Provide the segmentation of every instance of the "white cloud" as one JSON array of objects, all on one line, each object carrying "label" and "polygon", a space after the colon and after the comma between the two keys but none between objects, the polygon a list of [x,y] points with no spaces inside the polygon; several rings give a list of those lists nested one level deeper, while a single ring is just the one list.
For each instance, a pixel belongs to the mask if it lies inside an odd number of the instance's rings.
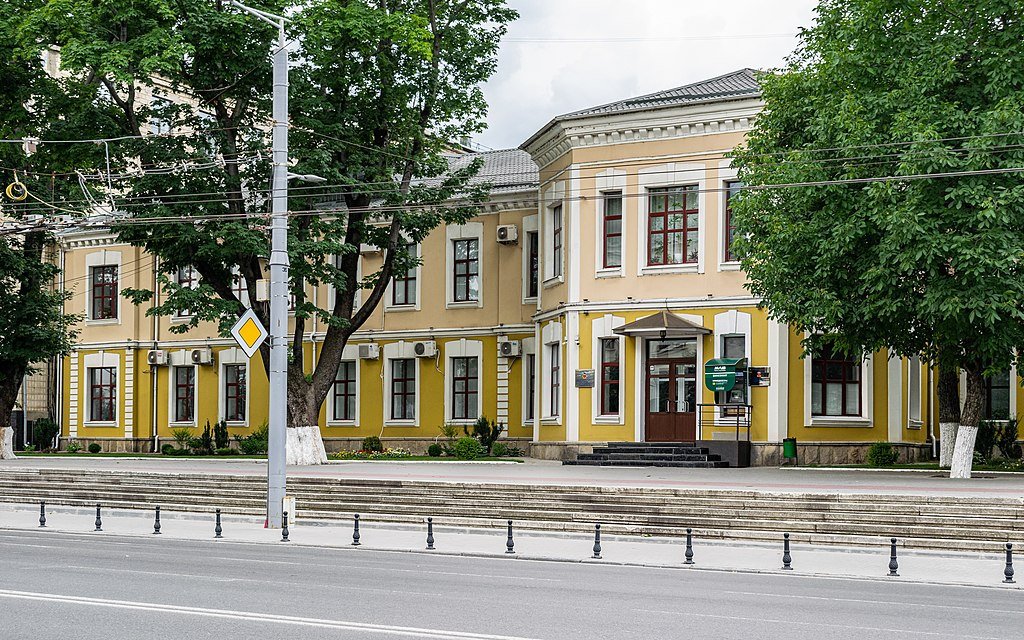
[{"label": "white cloud", "polygon": [[[719,0],[710,3],[690,0],[508,0],[520,13],[520,19],[511,26],[500,51],[498,72],[484,88],[489,105],[489,128],[476,141],[493,148],[517,147],[556,115],[637,95],[671,88],[747,67],[762,68],[778,67],[797,42],[795,36],[739,38],[733,36],[796,34],[800,26],[810,26],[816,0]],[[515,41],[535,37],[543,42]],[[579,42],[589,37],[599,42]],[[631,39],[616,42],[607,39]]]}]

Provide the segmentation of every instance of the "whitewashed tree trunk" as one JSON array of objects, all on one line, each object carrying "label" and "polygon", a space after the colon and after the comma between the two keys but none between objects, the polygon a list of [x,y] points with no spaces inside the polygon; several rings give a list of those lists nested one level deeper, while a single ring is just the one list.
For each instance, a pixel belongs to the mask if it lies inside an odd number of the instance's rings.
[{"label": "whitewashed tree trunk", "polygon": [[949,468],[951,464],[959,426],[958,423],[941,422],[939,426],[940,428],[940,456],[939,463],[941,468]]},{"label": "whitewashed tree trunk", "polygon": [[313,426],[293,427],[287,427],[287,447],[286,464],[291,465],[317,465],[326,464],[328,460],[318,424]]},{"label": "whitewashed tree trunk", "polygon": [[0,459],[16,459],[17,457],[14,452],[13,445],[14,429],[8,426],[0,427]]},{"label": "whitewashed tree trunk", "polygon": [[975,440],[979,428],[965,425],[960,425],[957,435],[955,449],[952,457],[950,474],[950,478],[961,479],[967,479],[971,478]]}]

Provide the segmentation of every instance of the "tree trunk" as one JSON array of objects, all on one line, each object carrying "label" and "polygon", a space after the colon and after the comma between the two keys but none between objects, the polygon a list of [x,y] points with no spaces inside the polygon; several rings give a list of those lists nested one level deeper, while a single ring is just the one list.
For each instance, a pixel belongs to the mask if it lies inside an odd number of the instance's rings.
[{"label": "tree trunk", "polygon": [[303,376],[301,371],[293,371],[290,366],[288,378],[288,415],[286,457],[286,465],[318,465],[327,463],[327,457],[319,426],[319,411],[321,404],[317,399],[314,386]]},{"label": "tree trunk", "polygon": [[974,449],[982,408],[984,381],[982,373],[984,369],[976,363],[966,368],[967,386],[966,396],[955,446],[951,463],[950,478],[967,479],[971,477]]},{"label": "tree trunk", "polygon": [[938,382],[938,407],[940,435],[940,467],[945,468],[950,467],[959,424],[961,419],[959,389],[959,369],[945,366],[940,363]]},{"label": "tree trunk", "polygon": [[14,429],[10,427],[11,416],[21,383],[22,377],[13,375],[17,372],[8,372],[0,382],[0,459],[17,459],[13,447]]}]

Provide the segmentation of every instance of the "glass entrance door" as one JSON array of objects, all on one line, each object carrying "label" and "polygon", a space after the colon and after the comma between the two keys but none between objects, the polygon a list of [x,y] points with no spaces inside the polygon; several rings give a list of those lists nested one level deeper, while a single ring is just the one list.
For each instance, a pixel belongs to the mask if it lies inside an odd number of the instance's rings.
[{"label": "glass entrance door", "polygon": [[646,347],[646,440],[652,442],[687,442],[695,440],[698,385],[697,387],[696,339],[648,340]]}]

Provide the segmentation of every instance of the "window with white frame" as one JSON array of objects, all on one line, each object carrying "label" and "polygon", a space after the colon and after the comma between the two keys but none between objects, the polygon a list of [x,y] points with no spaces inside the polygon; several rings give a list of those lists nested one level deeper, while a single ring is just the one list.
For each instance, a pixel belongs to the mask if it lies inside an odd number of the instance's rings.
[{"label": "window with white frame", "polygon": [[548,345],[549,357],[549,374],[550,378],[549,393],[549,407],[551,416],[560,416],[561,400],[561,347],[559,343]]},{"label": "window with white frame", "polygon": [[601,349],[600,354],[601,359],[600,366],[600,415],[605,416],[619,415],[620,409],[620,354],[618,337],[600,338]]},{"label": "window with white frame", "polygon": [[622,191],[603,193],[602,248],[602,268],[608,269],[622,267]]},{"label": "window with white frame", "polygon": [[[392,289],[391,302],[392,306],[413,306],[417,304],[417,286],[418,266],[413,266],[408,269],[394,275],[392,283]],[[406,253],[409,257],[414,259],[418,257],[418,245],[415,243],[408,243],[405,248]]]},{"label": "window with white frame", "polygon": [[90,319],[95,320],[105,320],[118,319],[118,291],[119,287],[118,274],[119,268],[117,264],[91,266],[89,275],[90,281]]},{"label": "window with white frame", "polygon": [[172,129],[172,122],[173,118],[172,111],[174,103],[167,99],[159,97],[154,97],[150,104],[151,115],[150,120],[150,132],[154,135],[161,135],[170,133]]},{"label": "window with white frame", "polygon": [[232,292],[238,301],[246,307],[250,307],[247,281],[240,271],[238,267],[234,267],[232,270]]},{"label": "window with white frame", "polygon": [[340,364],[332,389],[333,421],[356,422],[357,376],[357,370],[358,362],[354,360],[343,360]]},{"label": "window with white frame", "polygon": [[536,371],[536,354],[532,353],[525,354],[523,375],[525,378],[525,388],[526,392],[525,409],[525,419],[531,421],[535,418],[536,408],[536,390],[537,386]]},{"label": "window with white frame", "polygon": [[174,396],[173,411],[173,422],[180,423],[194,423],[195,415],[196,367],[192,365],[176,366],[172,368],[173,374],[173,392]]},{"label": "window with white frame", "polygon": [[391,360],[390,367],[391,371],[390,388],[391,405],[390,418],[394,420],[414,420],[416,405],[416,358],[397,358]]},{"label": "window with white frame", "polygon": [[738,258],[734,251],[733,246],[735,235],[735,226],[733,218],[732,209],[734,198],[738,196],[743,187],[743,183],[738,181],[727,181],[725,184],[725,201],[723,227],[724,244],[723,251],[723,257],[725,262],[737,262]]},{"label": "window with white frame", "polygon": [[648,209],[647,250],[648,266],[697,264],[699,256],[699,219],[698,186],[691,186],[650,189],[648,195]]},{"label": "window with white frame", "polygon": [[450,361],[452,374],[451,387],[451,419],[456,420],[475,420],[479,415],[479,360],[475,355],[465,357],[453,357]]},{"label": "window with white frame", "polygon": [[246,422],[247,392],[247,365],[239,363],[223,364],[223,384],[224,420],[228,422]]},{"label": "window with white frame", "polygon": [[811,357],[811,416],[848,417],[861,417],[861,362],[836,350],[829,345],[822,345]]},{"label": "window with white frame", "polygon": [[117,388],[117,367],[100,366],[102,367],[87,367],[87,377],[90,401],[89,406],[89,422],[114,422],[116,418]]},{"label": "window with white frame", "polygon": [[550,213],[551,247],[551,278],[557,278],[562,276],[563,270],[563,244],[564,240],[563,225],[562,204],[560,203],[551,207]]},{"label": "window with white frame", "polygon": [[452,301],[457,302],[475,302],[479,300],[479,239],[473,238],[453,240],[453,284]]},{"label": "window with white frame", "polygon": [[[185,266],[177,269],[175,276],[176,283],[181,287],[187,289],[196,289],[198,286],[198,272],[191,266]],[[176,316],[180,318],[188,317],[192,315],[191,309],[181,309],[176,312]]]},{"label": "window with white frame", "polygon": [[907,414],[910,427],[919,427],[922,422],[921,416],[922,392],[921,374],[922,370],[920,357],[915,356],[908,359],[908,410]]},{"label": "window with white frame", "polygon": [[540,245],[539,232],[535,231],[530,231],[526,233],[527,256],[527,276],[528,280],[527,293],[527,298],[537,298],[539,289],[540,274],[539,270],[540,264]]}]

